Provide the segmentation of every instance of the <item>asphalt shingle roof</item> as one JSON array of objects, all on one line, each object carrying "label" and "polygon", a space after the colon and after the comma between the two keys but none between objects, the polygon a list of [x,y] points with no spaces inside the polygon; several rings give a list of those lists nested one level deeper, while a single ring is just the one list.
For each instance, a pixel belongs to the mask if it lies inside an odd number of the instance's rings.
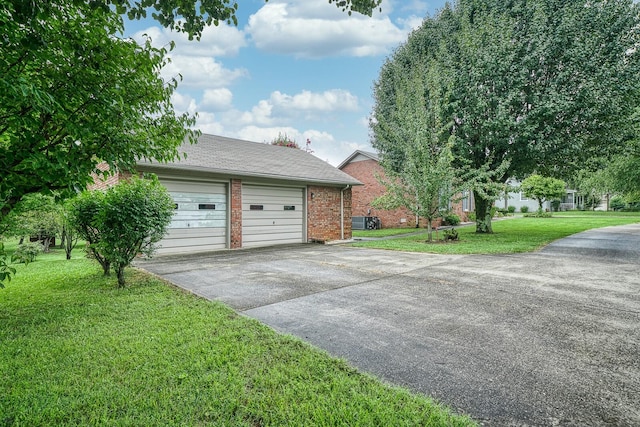
[{"label": "asphalt shingle roof", "polygon": [[142,161],[138,164],[159,167],[165,169],[192,170],[221,174],[237,177],[255,177],[298,181],[298,182],[341,185],[362,185],[359,181],[322,160],[303,150],[218,136],[204,134],[199,137],[197,144],[190,144],[186,142],[179,148],[180,153],[186,153],[187,157],[178,161],[163,163],[155,163]]}]

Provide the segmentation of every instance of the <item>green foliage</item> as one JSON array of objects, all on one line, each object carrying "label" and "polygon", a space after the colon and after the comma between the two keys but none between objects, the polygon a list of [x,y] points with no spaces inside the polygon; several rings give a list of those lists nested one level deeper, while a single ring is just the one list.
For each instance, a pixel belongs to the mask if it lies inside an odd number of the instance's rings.
[{"label": "green foliage", "polygon": [[450,213],[445,213],[442,217],[446,225],[455,226],[459,225],[461,221],[459,216],[454,213],[448,212]]},{"label": "green foliage", "polygon": [[528,213],[529,209],[529,207],[525,205],[520,207],[520,212],[523,213]]},{"label": "green foliage", "polygon": [[526,213],[523,217],[532,218],[550,218],[552,217],[552,213],[538,210],[538,211],[530,213]]},{"label": "green foliage", "polygon": [[514,214],[516,210],[516,207],[511,205],[509,207],[508,205],[507,212],[510,214]]},{"label": "green foliage", "polygon": [[[629,1],[596,1],[589,7],[578,1],[559,2],[554,0],[497,2],[480,0],[462,0],[446,6],[435,16],[426,18],[420,28],[411,33],[406,43],[399,47],[383,66],[374,88],[374,119],[379,122],[391,119],[395,113],[397,93],[394,82],[415,69],[426,68],[426,74],[438,73],[441,90],[433,90],[423,96],[423,105],[440,116],[441,123],[451,123],[449,130],[455,141],[452,150],[458,175],[472,183],[476,205],[477,231],[491,233],[490,207],[508,177],[527,175],[535,170],[548,175],[567,177],[586,159],[611,153],[619,149],[632,124],[629,118],[640,101],[640,56],[635,48],[640,42],[638,5]],[[394,149],[396,141],[379,137],[374,128],[375,139],[372,143],[398,166],[404,163],[403,149]]]},{"label": "green foliage", "polygon": [[539,212],[543,212],[543,204],[545,200],[549,200],[562,198],[566,193],[566,185],[564,181],[549,177],[544,177],[537,174],[533,174],[524,179],[521,184],[521,189],[525,196],[536,199],[539,205]]},{"label": "green foliage", "polygon": [[457,230],[452,228],[453,229],[446,229],[442,231],[443,239],[445,241],[458,241],[459,239],[459,235]]},{"label": "green foliage", "polygon": [[422,67],[416,67],[403,74],[400,66],[396,66],[397,78],[391,82],[395,94],[393,110],[386,114],[381,114],[370,122],[375,137],[373,144],[380,152],[382,165],[386,176],[379,179],[386,188],[386,194],[374,201],[372,205],[386,209],[405,207],[414,214],[427,220],[428,241],[432,241],[432,221],[440,215],[441,206],[446,206],[451,198],[456,192],[455,174],[452,165],[451,142],[447,132],[448,124],[441,121],[441,115],[425,102],[425,98],[438,98],[441,85],[437,82],[442,76],[429,69]]},{"label": "green foliage", "polygon": [[174,204],[170,195],[155,176],[150,176],[148,180],[135,177],[110,188],[106,192],[96,191],[85,191],[69,203],[70,221],[80,236],[87,241],[90,253],[102,266],[104,275],[108,275],[112,266],[116,272],[119,286],[125,286],[124,270],[138,254],[143,254],[150,257],[154,252],[157,244],[163,237],[174,213]]},{"label": "green foliage", "polygon": [[613,197],[612,197],[609,203],[609,207],[614,211],[619,211],[625,208],[627,204],[622,196],[615,196]]},{"label": "green foliage", "polygon": [[149,179],[141,179],[134,177],[130,180],[119,184],[109,189],[104,196],[104,203],[95,219],[100,231],[100,240],[97,244],[97,249],[111,264],[116,272],[120,288],[125,285],[124,270],[139,253],[150,257],[156,249],[156,245],[164,236],[174,213],[174,202],[165,188],[154,175]]},{"label": "green foliage", "polygon": [[69,223],[82,239],[88,243],[87,249],[92,258],[96,259],[102,267],[104,276],[110,275],[111,261],[104,256],[99,250],[99,246],[101,242],[102,229],[98,217],[104,206],[105,202],[105,193],[101,191],[84,191],[68,202],[68,219]]},{"label": "green foliage", "polygon": [[16,273],[16,269],[10,265],[11,263],[9,258],[6,252],[5,253],[4,243],[0,241],[0,288],[4,288],[4,282],[10,282],[12,278]]},{"label": "green foliage", "polygon": [[295,140],[289,137],[286,133],[282,134],[283,133],[278,133],[278,136],[271,141],[271,145],[274,145],[286,147],[299,149],[300,147]]},{"label": "green foliage", "polygon": [[193,141],[196,135],[188,129],[195,121],[194,117],[175,114],[171,99],[177,85],[177,80],[165,81],[160,75],[161,68],[168,62],[167,53],[171,47],[153,48],[149,39],[142,46],[122,37],[123,19],[109,7],[107,2],[68,1],[64,0],[34,1],[10,0],[0,4],[0,22],[3,38],[0,48],[0,168],[0,207],[3,214],[8,213],[25,194],[56,191],[72,194],[92,181],[91,173],[104,174],[96,166],[101,162],[107,162],[112,169],[133,169],[139,159],[171,160],[178,156],[177,148],[188,135]]},{"label": "green foliage", "polygon": [[62,215],[63,211],[61,205],[56,201],[54,196],[33,193],[25,196],[8,215],[3,218],[3,222],[4,234],[7,236],[25,238],[23,237],[35,237],[42,243],[44,252],[48,252],[50,243],[56,236],[60,234],[62,227]]},{"label": "green foliage", "polygon": [[31,262],[35,261],[37,256],[45,251],[44,247],[41,243],[37,242],[28,242],[28,243],[19,244],[12,257],[12,260],[19,263],[24,263],[25,265]]}]

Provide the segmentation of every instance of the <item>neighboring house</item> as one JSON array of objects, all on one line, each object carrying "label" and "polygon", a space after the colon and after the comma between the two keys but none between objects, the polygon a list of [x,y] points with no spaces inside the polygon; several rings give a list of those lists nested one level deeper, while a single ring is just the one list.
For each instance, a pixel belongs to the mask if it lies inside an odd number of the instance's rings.
[{"label": "neighboring house", "polygon": [[[375,208],[371,205],[372,201],[385,193],[385,187],[379,182],[378,177],[384,177],[384,171],[381,165],[377,154],[360,150],[356,150],[341,163],[337,168],[364,184],[358,187],[354,187],[352,191],[352,217],[378,217],[382,228],[416,227],[416,216],[405,208],[390,210]],[[462,221],[466,221],[470,206],[468,199],[464,199],[459,202],[453,203],[448,207],[460,217]],[[417,225],[426,226],[425,220],[420,220]],[[467,211],[463,210],[466,201]],[[440,223],[436,221],[433,225],[437,226]]]},{"label": "neighboring house", "polygon": [[[521,182],[514,178],[510,178],[506,183],[509,187],[517,188],[517,191],[512,191],[506,194],[506,197],[499,198],[495,203],[495,207],[507,209],[509,205],[516,207],[516,212],[520,212],[522,206],[526,206],[531,213],[539,209],[539,205],[536,199],[526,197],[523,192],[519,190],[520,183]],[[571,189],[567,189],[565,194],[559,206],[559,210],[569,210],[578,209],[582,207],[584,203],[583,198],[577,194],[576,190]],[[543,204],[543,210],[550,211],[552,210],[551,201],[545,201]]]},{"label": "neighboring house", "polygon": [[[321,242],[351,238],[351,206],[353,186],[362,185],[359,181],[344,173],[322,160],[302,150],[211,135],[202,135],[196,144],[184,144],[179,148],[181,160],[168,163],[138,162],[138,172],[154,172],[169,191],[175,202],[175,214],[166,237],[162,241],[159,253],[183,253],[264,246],[314,241]],[[108,182],[97,183],[97,188],[112,185],[127,174],[120,174]]]}]

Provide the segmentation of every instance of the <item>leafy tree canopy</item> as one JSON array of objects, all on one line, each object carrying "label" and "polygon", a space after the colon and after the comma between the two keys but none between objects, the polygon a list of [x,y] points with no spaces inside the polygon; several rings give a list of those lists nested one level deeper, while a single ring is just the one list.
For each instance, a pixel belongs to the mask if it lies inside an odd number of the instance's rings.
[{"label": "leafy tree canopy", "polygon": [[564,181],[549,177],[544,177],[537,174],[532,174],[521,182],[521,189],[525,196],[536,199],[539,205],[539,212],[543,211],[543,202],[557,199],[562,199],[566,192],[566,185]]},{"label": "leafy tree canopy", "polygon": [[[622,145],[629,126],[629,119],[640,98],[640,53],[636,50],[640,39],[640,8],[630,0],[596,1],[591,2],[543,0],[537,1],[460,0],[452,5],[448,5],[434,17],[428,17],[393,54],[383,66],[374,88],[375,100],[373,115],[376,120],[392,115],[397,95],[392,82],[412,68],[424,66],[442,73],[442,96],[420,101],[429,108],[437,109],[443,116],[441,123],[451,123],[449,131],[455,138],[453,154],[459,174],[470,178],[476,204],[477,232],[491,232],[490,218],[487,214],[503,183],[510,177],[524,177],[535,170],[548,176],[567,177],[587,158],[611,154]],[[396,142],[374,128],[372,144],[383,156],[394,157],[399,165],[404,160]]]},{"label": "leafy tree canopy", "polygon": [[[62,195],[84,188],[91,179],[90,173],[103,173],[95,167],[101,161],[107,162],[112,168],[133,168],[137,159],[144,158],[166,161],[175,159],[178,147],[188,135],[193,142],[196,135],[188,130],[195,122],[194,116],[174,114],[171,98],[178,80],[163,81],[159,73],[167,61],[167,48],[153,48],[149,40],[142,46],[123,38],[123,14],[132,19],[144,18],[149,14],[162,25],[198,38],[205,26],[222,22],[236,23],[237,2],[225,0],[8,0],[0,3],[0,27],[2,31],[0,47],[0,219],[27,193],[60,190]],[[380,5],[381,0],[328,0],[349,13],[353,11],[369,15]]]},{"label": "leafy tree canopy", "polygon": [[0,25],[3,29],[3,39],[0,45],[0,184],[0,205],[6,214],[25,194],[58,190],[72,192],[83,188],[91,179],[91,172],[101,173],[95,166],[104,160],[113,168],[133,168],[137,159],[146,158],[162,161],[175,158],[178,146],[190,132],[186,130],[195,122],[193,117],[175,114],[170,99],[176,87],[177,81],[163,81],[158,74],[166,61],[166,49],[154,49],[149,42],[141,46],[118,37],[122,30],[122,20],[119,15],[96,6],[95,2],[52,0],[43,2],[11,0],[0,5]]}]

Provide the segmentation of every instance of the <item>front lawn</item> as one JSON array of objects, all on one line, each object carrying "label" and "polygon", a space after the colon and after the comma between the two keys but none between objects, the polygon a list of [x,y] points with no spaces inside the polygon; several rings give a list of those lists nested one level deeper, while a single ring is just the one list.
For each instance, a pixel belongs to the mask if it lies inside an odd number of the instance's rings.
[{"label": "front lawn", "polygon": [[[519,217],[493,221],[494,234],[475,234],[475,224],[458,228],[460,241],[447,243],[426,243],[426,229],[423,234],[401,237],[396,239],[358,242],[352,245],[359,247],[363,247],[418,252],[440,253],[447,254],[489,254],[527,252],[534,251],[557,239],[590,229],[616,225],[621,225],[640,222],[640,213],[636,212],[615,213],[611,212],[565,212],[554,213],[552,218],[525,218]],[[442,238],[441,231],[436,237]]]},{"label": "front lawn", "polygon": [[370,237],[375,237],[375,238],[406,234],[414,233],[420,231],[420,229],[412,227],[410,228],[388,228],[372,230],[353,230],[351,235],[355,238]]},{"label": "front lawn", "polygon": [[143,426],[168,425],[269,426],[329,425],[348,425],[467,426],[475,424],[469,419],[453,415],[427,398],[385,385],[293,337],[280,335],[257,321],[239,315],[224,305],[195,297],[139,270],[127,270],[127,288],[117,290],[115,277],[103,278],[98,264],[81,257],[66,262],[63,253],[42,256],[26,267],[19,266],[17,275],[0,294],[0,425],[32,426],[91,425]]}]

